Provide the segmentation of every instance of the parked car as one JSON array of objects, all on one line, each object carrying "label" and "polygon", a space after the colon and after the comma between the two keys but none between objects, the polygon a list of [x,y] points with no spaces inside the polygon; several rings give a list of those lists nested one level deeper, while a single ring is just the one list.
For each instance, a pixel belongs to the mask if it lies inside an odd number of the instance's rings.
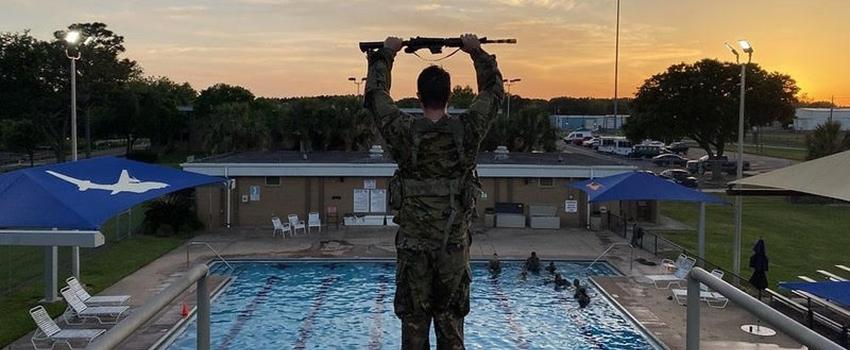
[{"label": "parked car", "polygon": [[661,172],[660,176],[668,178],[673,179],[675,183],[682,185],[687,187],[694,188],[698,187],[698,182],[697,178],[693,177],[688,170],[682,169],[668,169]]},{"label": "parked car", "polygon": [[635,145],[631,154],[630,153],[630,157],[635,158],[651,158],[661,154],[667,153],[663,145],[651,144],[641,144],[639,145]]},{"label": "parked car", "polygon": [[653,157],[652,160],[653,163],[658,166],[675,166],[682,167],[686,166],[688,159],[676,154],[668,153],[667,154],[663,154]]},{"label": "parked car", "polygon": [[689,145],[687,143],[683,142],[674,142],[667,146],[668,150],[672,153],[683,155],[686,155],[689,149]]},{"label": "parked car", "polygon": [[564,139],[565,142],[569,144],[581,145],[588,138],[593,138],[592,131],[587,130],[582,131],[574,131],[569,133]]},{"label": "parked car", "polygon": [[[715,160],[722,161],[721,165],[722,171],[727,173],[733,175],[737,174],[737,160],[729,160],[727,156],[720,156],[715,158]],[[709,155],[704,155],[698,159],[698,168],[701,168],[702,172],[711,172],[713,162],[709,161]],[[742,166],[742,171],[750,171],[750,162],[745,160],[744,159]]]},{"label": "parked car", "polygon": [[592,138],[587,139],[582,142],[582,146],[587,147],[593,147],[595,142],[596,145],[598,145],[599,139],[595,137],[590,137]]}]

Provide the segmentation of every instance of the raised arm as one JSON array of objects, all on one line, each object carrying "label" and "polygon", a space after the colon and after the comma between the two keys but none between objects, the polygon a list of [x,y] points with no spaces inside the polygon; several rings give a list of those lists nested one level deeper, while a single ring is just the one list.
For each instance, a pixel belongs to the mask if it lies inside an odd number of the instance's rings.
[{"label": "raised arm", "polygon": [[412,117],[400,111],[395,104],[389,92],[391,85],[391,71],[396,53],[401,47],[401,39],[391,37],[386,40],[383,48],[367,53],[368,61],[368,72],[366,86],[364,92],[364,105],[371,113],[375,123],[390,148],[390,152],[397,162],[402,160],[404,154],[403,150],[408,143],[412,142],[409,135]]},{"label": "raised arm", "polygon": [[472,136],[467,138],[477,154],[478,147],[495,119],[504,96],[502,77],[497,65],[495,56],[487,53],[480,47],[477,37],[468,34],[461,37],[464,43],[463,50],[469,54],[473,61],[476,72],[478,88],[478,93],[463,118],[466,125],[465,130],[467,135]]}]

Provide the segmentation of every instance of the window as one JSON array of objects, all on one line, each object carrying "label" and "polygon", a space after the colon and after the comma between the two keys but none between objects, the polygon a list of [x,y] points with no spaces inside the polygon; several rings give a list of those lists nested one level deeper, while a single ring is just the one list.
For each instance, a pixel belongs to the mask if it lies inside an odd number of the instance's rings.
[{"label": "window", "polygon": [[554,185],[554,179],[552,178],[539,178],[538,181],[540,187],[546,187],[546,188],[555,186]]},{"label": "window", "polygon": [[266,186],[280,186],[281,182],[281,181],[279,176],[269,176],[265,177],[265,182]]}]

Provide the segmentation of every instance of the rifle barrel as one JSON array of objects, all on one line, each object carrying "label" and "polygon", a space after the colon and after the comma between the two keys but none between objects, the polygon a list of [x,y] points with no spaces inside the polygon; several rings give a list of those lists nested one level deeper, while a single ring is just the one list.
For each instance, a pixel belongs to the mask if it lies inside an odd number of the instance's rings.
[{"label": "rifle barrel", "polygon": [[[402,47],[410,47],[412,43],[417,48],[424,48],[428,47],[428,44],[437,44],[444,47],[461,47],[462,45],[460,38],[421,38],[417,37],[402,41]],[[384,43],[383,41],[377,41],[373,42],[360,42],[359,47],[362,52],[367,52],[371,50],[379,49],[383,47]],[[516,39],[488,39],[484,37],[479,39],[482,44],[516,44]]]}]

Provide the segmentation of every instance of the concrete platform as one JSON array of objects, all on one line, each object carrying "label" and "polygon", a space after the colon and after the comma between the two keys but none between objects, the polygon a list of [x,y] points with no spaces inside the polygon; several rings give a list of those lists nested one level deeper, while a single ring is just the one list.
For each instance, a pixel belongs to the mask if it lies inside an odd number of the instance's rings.
[{"label": "concrete platform", "polygon": [[[197,236],[191,241],[207,243],[225,258],[395,258],[395,227],[352,227],[281,238],[272,238],[272,229],[263,227],[218,230]],[[473,259],[489,259],[495,251],[504,259],[524,259],[534,250],[544,262],[548,259],[593,259],[615,243],[628,243],[618,235],[608,232],[590,232],[583,229],[563,229],[557,230],[488,228],[474,230],[471,254]],[[684,346],[685,308],[666,298],[671,292],[650,290],[651,286],[635,282],[641,275],[658,273],[658,267],[633,263],[632,257],[656,260],[651,254],[624,246],[616,246],[604,259],[624,273],[625,277],[598,279],[599,283],[645,325],[672,349],[680,349]],[[186,270],[187,266],[208,262],[216,256],[207,246],[187,244],[170,252],[106,289],[102,294],[129,294],[133,296],[133,305],[140,305]],[[703,323],[704,349],[799,348],[797,344],[782,335],[763,339],[747,335],[735,327],[756,322],[731,304],[726,310],[704,310]],[[145,329],[141,330],[124,345],[121,349],[146,349],[179,320],[179,303],[171,306]],[[33,349],[29,342],[30,334],[15,342],[10,349]],[[194,291],[190,290],[182,300],[194,305]],[[211,283],[211,289],[224,282]]]}]

